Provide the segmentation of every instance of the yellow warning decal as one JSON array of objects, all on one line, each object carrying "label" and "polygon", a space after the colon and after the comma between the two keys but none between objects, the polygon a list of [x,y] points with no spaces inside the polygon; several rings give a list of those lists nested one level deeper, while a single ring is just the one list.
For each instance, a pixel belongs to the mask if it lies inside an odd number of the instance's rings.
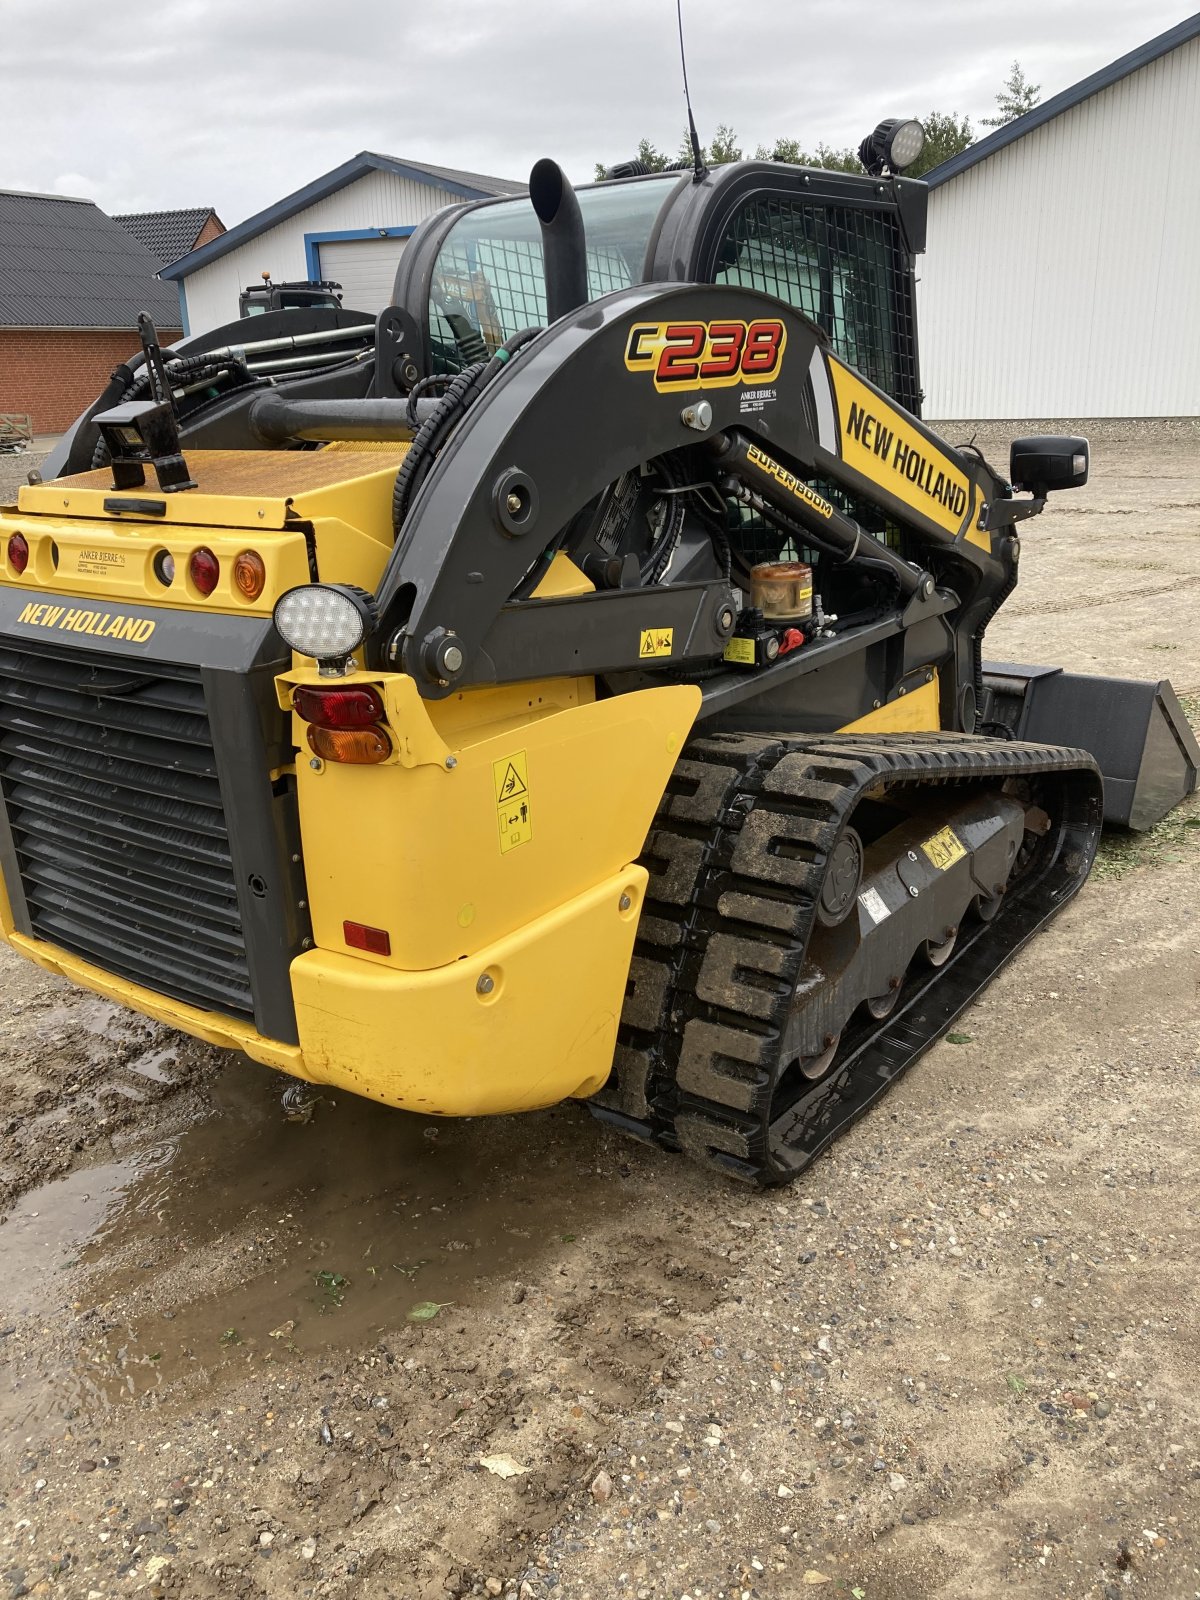
[{"label": "yellow warning decal", "polygon": [[952,829],[945,827],[921,845],[921,849],[933,866],[942,872],[967,855],[966,849]]},{"label": "yellow warning decal", "polygon": [[641,630],[640,639],[639,658],[667,657],[671,655],[673,646],[673,629],[669,628]]},{"label": "yellow warning decal", "polygon": [[755,641],[749,638],[731,637],[726,644],[722,655],[725,661],[754,666],[756,658]]},{"label": "yellow warning decal", "polygon": [[500,850],[502,854],[532,840],[532,818],[529,786],[527,752],[520,751],[492,763]]},{"label": "yellow warning decal", "polygon": [[528,776],[526,752],[520,751],[509,757],[493,762],[495,794],[497,805],[505,804],[517,797],[528,793]]}]

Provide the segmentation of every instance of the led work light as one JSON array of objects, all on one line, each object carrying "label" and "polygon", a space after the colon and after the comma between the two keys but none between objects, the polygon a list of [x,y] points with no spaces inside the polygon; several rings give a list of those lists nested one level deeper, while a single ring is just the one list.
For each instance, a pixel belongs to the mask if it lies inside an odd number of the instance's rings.
[{"label": "led work light", "polygon": [[295,653],[316,659],[321,676],[342,676],[353,670],[350,658],[377,624],[377,614],[373,598],[365,591],[349,585],[306,584],[288,590],[276,603],[273,614],[274,625],[283,640]]},{"label": "led work light", "polygon": [[925,131],[921,123],[915,119],[887,119],[879,124],[871,135],[862,141],[859,151],[859,160],[870,175],[880,177],[885,171],[896,174],[911,166],[921,154],[925,141]]}]

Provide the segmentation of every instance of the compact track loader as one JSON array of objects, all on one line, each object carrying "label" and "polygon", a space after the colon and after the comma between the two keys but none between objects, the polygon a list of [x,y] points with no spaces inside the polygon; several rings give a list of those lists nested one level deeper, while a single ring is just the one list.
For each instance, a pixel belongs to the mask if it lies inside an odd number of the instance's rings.
[{"label": "compact track loader", "polygon": [[1088,876],[1103,818],[1145,827],[1194,786],[1200,754],[1168,684],[1135,685],[984,662],[985,628],[1017,581],[1021,523],[1088,474],[1084,439],[1018,440],[1006,475],[921,422],[913,270],[924,236],[925,186],[889,175],[855,177],[758,162],[572,186],[547,160],[534,167],[528,197],[454,207],[422,224],[403,253],[392,305],[375,320],[341,309],[268,312],[159,350],[153,332],[0,521],[0,837],[6,937],[21,954],[133,1008],[294,1075],[429,1115],[505,1113],[579,1097],[606,1123],[760,1185],[788,1181],[896,1078]]}]

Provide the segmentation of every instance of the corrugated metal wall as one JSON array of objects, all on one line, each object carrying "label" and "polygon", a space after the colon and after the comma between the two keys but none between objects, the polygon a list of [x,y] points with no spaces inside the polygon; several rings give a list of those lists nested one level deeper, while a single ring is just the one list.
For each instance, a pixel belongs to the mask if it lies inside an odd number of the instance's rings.
[{"label": "corrugated metal wall", "polygon": [[[414,225],[460,197],[438,188],[374,170],[342,190],[318,202],[185,278],[185,288],[190,331],[193,335],[238,318],[238,292],[248,284],[260,282],[263,270],[269,270],[277,281],[306,279],[308,274],[304,248],[305,233]],[[397,260],[403,240],[394,240]]]},{"label": "corrugated metal wall", "polygon": [[1061,115],[931,192],[927,254],[918,262],[921,357],[926,416],[945,420],[1199,415],[1200,411],[1200,192],[1196,148],[1200,122],[1200,39],[1195,39]]}]

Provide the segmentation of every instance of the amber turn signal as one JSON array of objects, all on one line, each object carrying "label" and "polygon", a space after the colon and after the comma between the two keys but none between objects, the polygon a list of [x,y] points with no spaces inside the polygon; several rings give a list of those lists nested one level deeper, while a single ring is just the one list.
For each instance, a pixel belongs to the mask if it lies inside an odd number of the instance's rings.
[{"label": "amber turn signal", "polygon": [[346,764],[377,764],[386,760],[392,752],[392,746],[387,734],[378,728],[338,730],[309,726],[307,736],[311,748],[319,756],[328,761]]},{"label": "amber turn signal", "polygon": [[242,551],[235,559],[233,573],[235,586],[242,597],[250,601],[256,600],[262,593],[266,583],[266,571],[263,559],[256,551]]}]

